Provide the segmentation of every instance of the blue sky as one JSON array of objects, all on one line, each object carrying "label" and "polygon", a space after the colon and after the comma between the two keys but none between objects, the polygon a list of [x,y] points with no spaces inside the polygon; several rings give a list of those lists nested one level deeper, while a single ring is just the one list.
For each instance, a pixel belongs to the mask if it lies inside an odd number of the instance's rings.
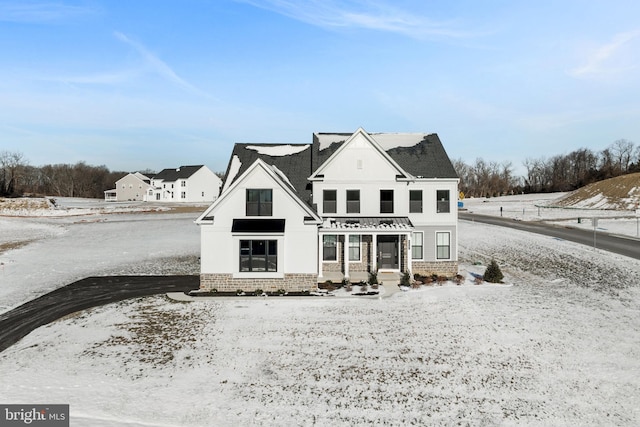
[{"label": "blue sky", "polygon": [[32,165],[83,161],[117,170],[159,169],[187,164],[205,164],[217,171],[224,171],[234,142],[309,143],[313,132],[349,132],[361,127],[370,132],[437,132],[451,157],[473,163],[477,157],[499,162],[510,161],[519,173],[526,158],[550,157],[584,147],[599,151],[621,137],[640,145],[640,1],[560,0],[549,1],[295,0],[162,0],[110,1],[100,0],[0,1],[0,151],[20,151]]}]

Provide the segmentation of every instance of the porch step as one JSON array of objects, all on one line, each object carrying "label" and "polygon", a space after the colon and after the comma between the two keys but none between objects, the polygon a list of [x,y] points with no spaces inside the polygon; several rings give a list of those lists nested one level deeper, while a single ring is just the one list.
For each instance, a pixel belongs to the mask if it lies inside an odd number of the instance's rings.
[{"label": "porch step", "polygon": [[396,285],[400,283],[400,273],[394,272],[381,272],[383,273],[378,273],[377,280],[378,278],[378,282],[381,282],[386,285]]}]

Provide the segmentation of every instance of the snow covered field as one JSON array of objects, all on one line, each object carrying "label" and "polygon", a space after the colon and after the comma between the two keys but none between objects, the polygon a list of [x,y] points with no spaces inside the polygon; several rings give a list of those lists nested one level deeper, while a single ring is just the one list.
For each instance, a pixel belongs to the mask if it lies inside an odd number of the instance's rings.
[{"label": "snow covered field", "polygon": [[[478,271],[494,256],[505,274],[506,285],[448,285],[392,294],[389,298],[266,298],[218,299],[181,303],[162,296],[130,300],[82,312],[38,329],[0,355],[0,403],[70,403],[73,426],[345,425],[640,425],[640,261],[551,238],[464,221],[460,223],[461,272]],[[94,214],[81,218],[0,218],[0,245],[22,237],[32,243],[0,253],[0,302],[5,309],[85,275],[136,273],[144,274],[197,272],[198,230],[192,222],[194,214]],[[528,200],[508,205],[526,212]]]}]

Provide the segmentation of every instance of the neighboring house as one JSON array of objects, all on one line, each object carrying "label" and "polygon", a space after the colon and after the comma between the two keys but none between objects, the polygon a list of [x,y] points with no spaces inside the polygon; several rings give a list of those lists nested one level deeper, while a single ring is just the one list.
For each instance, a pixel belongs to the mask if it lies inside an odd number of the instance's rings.
[{"label": "neighboring house", "polygon": [[150,178],[138,172],[133,173],[129,173],[122,178],[116,181],[115,189],[105,191],[105,201],[142,201],[146,194],[151,187],[150,182]]},{"label": "neighboring house", "polygon": [[176,202],[211,202],[216,200],[219,194],[222,183],[221,179],[207,167],[203,165],[195,165],[191,166],[183,166],[173,169],[165,169],[154,176],[151,180],[151,186],[146,193],[144,200],[149,201]]},{"label": "neighboring house", "polygon": [[195,222],[201,226],[201,288],[225,291],[262,289],[266,291],[312,289],[326,279],[366,280],[370,272],[401,272],[454,276],[457,272],[457,190],[459,180],[437,134],[369,133],[359,128],[354,134],[315,133],[312,144],[284,145],[263,144],[259,145],[236,144],[228,166],[221,195]]}]

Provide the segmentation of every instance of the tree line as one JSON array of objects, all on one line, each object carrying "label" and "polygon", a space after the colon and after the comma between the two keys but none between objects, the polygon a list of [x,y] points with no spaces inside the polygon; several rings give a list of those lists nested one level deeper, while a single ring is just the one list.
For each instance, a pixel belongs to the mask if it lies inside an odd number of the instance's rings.
[{"label": "tree line", "polygon": [[[467,197],[483,197],[519,193],[535,193],[571,191],[593,182],[626,174],[640,171],[640,147],[625,139],[619,139],[598,153],[584,147],[565,154],[551,157],[527,158],[523,163],[526,169],[526,176],[516,176],[511,162],[500,162],[489,161],[479,158],[472,164],[467,164],[461,159],[453,160],[453,165],[460,179],[460,189]],[[113,188],[116,181],[128,173],[120,171],[111,171],[105,166],[94,166],[81,162],[74,164],[51,164],[38,167],[30,166],[22,154],[18,152],[0,151],[0,196],[17,196],[28,194],[68,197],[103,198],[105,190]]]},{"label": "tree line", "polygon": [[538,193],[571,191],[597,181],[640,171],[640,146],[621,138],[599,152],[582,147],[569,153],[551,157],[527,158],[523,163],[526,170],[526,176],[515,176],[512,162],[492,162],[479,158],[471,165],[460,159],[452,161],[460,180],[460,189],[467,197],[489,197],[507,194],[522,193]]},{"label": "tree line", "polygon": [[31,166],[20,152],[1,151],[0,156],[0,196],[11,197],[26,195],[42,195],[64,197],[103,198],[105,190],[114,188],[115,182],[127,174],[127,172],[111,171],[104,165],[98,166],[87,165],[84,161],[73,164],[50,164],[38,167]]}]

